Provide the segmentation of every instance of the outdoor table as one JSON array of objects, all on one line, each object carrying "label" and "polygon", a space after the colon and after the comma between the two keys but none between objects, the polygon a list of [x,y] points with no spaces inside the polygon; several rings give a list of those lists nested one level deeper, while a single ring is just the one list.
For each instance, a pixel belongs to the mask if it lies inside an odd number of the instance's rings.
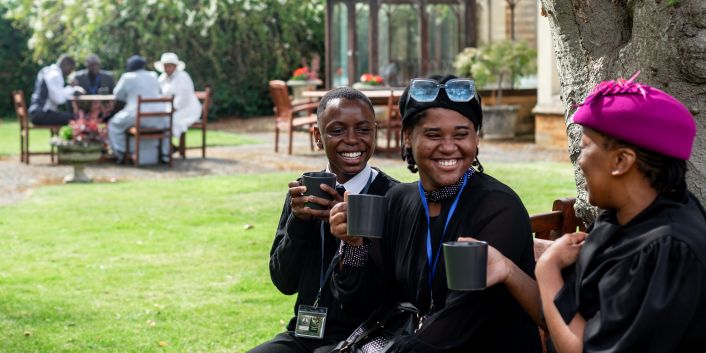
[{"label": "outdoor table", "polygon": [[[111,94],[107,95],[96,94],[98,95],[85,94],[83,95],[71,97],[71,101],[74,113],[79,114],[84,111],[90,116],[100,117],[100,115],[105,116],[110,113],[113,109],[115,98],[115,96]],[[89,104],[79,104],[82,102],[86,102]]]},{"label": "outdoor table", "polygon": [[82,94],[84,95],[75,96],[70,99],[73,101],[98,101],[102,102],[113,101],[115,100],[115,95],[109,94],[105,95],[97,94],[96,95],[90,94]]}]

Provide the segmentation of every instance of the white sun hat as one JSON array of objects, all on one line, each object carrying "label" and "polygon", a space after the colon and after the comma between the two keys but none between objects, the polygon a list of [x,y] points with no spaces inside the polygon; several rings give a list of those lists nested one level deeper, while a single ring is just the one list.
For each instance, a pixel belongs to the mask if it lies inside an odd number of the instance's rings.
[{"label": "white sun hat", "polygon": [[160,61],[154,62],[154,68],[160,72],[164,72],[164,64],[174,64],[177,66],[176,70],[183,70],[185,67],[185,63],[179,60],[178,56],[174,53],[170,52],[166,52],[161,55]]}]

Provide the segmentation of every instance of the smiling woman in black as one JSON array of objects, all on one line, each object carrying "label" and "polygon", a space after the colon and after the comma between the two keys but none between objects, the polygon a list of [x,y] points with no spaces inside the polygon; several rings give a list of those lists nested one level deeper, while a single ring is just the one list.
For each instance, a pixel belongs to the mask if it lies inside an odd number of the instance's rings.
[{"label": "smiling woman in black", "polygon": [[389,199],[385,233],[380,246],[369,247],[360,238],[348,237],[345,232],[345,203],[335,206],[331,214],[332,233],[347,243],[341,248],[342,265],[334,274],[333,289],[344,307],[362,310],[382,304],[389,307],[401,302],[412,302],[424,317],[420,329],[394,345],[394,352],[541,352],[537,327],[502,285],[471,292],[454,291],[447,288],[441,242],[456,240],[460,236],[470,236],[487,242],[501,251],[526,273],[531,274],[534,267],[532,243],[528,214],[517,195],[507,186],[485,174],[477,159],[478,133],[482,120],[480,104],[472,84],[451,76],[432,83],[438,94],[430,99],[413,95],[430,91],[414,92],[415,80],[400,99],[400,111],[403,116],[405,157],[412,171],[419,171],[420,182],[396,185],[387,195]]}]

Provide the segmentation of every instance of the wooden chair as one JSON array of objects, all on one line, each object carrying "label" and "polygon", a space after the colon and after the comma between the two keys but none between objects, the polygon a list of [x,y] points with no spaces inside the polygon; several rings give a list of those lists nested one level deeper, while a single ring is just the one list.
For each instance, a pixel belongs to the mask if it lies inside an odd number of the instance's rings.
[{"label": "wooden chair", "polygon": [[193,147],[186,147],[186,131],[179,136],[179,144],[178,148],[179,154],[182,159],[185,159],[186,149],[190,149],[201,148],[202,152],[202,158],[206,158],[206,138],[208,115],[212,99],[212,90],[210,87],[206,87],[204,91],[196,91],[195,93],[202,105],[202,109],[201,118],[190,126],[190,129],[200,129],[201,131],[202,143],[200,147],[197,146]]},{"label": "wooden chair", "polygon": [[[581,221],[576,216],[574,208],[575,198],[561,198],[554,201],[551,212],[537,214],[530,216],[531,230],[534,235],[533,244],[535,261],[539,258],[546,249],[558,238],[564,234],[576,232],[577,230],[584,231],[585,227]],[[540,326],[540,335],[542,343],[543,352],[547,353],[547,346],[548,334]]]},{"label": "wooden chair", "polygon": [[[143,98],[138,95],[136,119],[135,125],[126,130],[126,160],[129,159],[135,166],[139,167],[140,163],[139,158],[140,144],[141,140],[150,139],[154,139],[158,140],[158,161],[161,161],[163,157],[162,150],[162,143],[169,143],[168,166],[172,168],[172,147],[171,140],[172,136],[173,110],[173,96],[156,98]],[[169,118],[168,126],[163,128],[150,128],[141,126],[144,119],[152,119],[154,118]],[[155,104],[163,104],[165,108],[158,111],[143,110],[147,107]],[[130,152],[130,137],[135,138],[135,152]]]},{"label": "wooden chair", "polygon": [[387,103],[388,113],[387,119],[381,127],[386,128],[386,136],[387,144],[385,152],[387,157],[389,157],[392,150],[392,139],[394,134],[395,149],[399,149],[401,144],[400,138],[402,125],[402,120],[400,114],[398,105],[395,102],[393,91],[390,91],[390,96]]},{"label": "wooden chair", "polygon": [[55,160],[55,146],[51,145],[49,152],[29,152],[29,141],[30,131],[41,129],[49,130],[51,137],[58,135],[58,131],[63,126],[57,125],[35,125],[31,123],[29,116],[23,91],[19,90],[13,90],[11,95],[16,114],[20,125],[21,162],[29,165],[30,155],[50,155],[51,163],[54,164]]},{"label": "wooden chair", "polygon": [[[280,130],[288,130],[289,139],[288,154],[292,155],[293,135],[294,128],[304,128],[309,131],[310,145],[311,150],[314,150],[313,141],[313,128],[317,120],[315,113],[319,103],[310,102],[294,105],[292,105],[285,82],[280,80],[274,80],[269,82],[269,90],[274,104],[275,122],[275,152],[278,152],[278,146]],[[307,116],[297,116],[301,112],[306,112]]]},{"label": "wooden chair", "polygon": [[550,240],[554,240],[566,233],[572,233],[578,230],[586,230],[582,222],[576,217],[574,209],[575,198],[561,198],[554,201],[551,212],[538,214],[530,216],[532,232],[535,234],[535,238]]}]

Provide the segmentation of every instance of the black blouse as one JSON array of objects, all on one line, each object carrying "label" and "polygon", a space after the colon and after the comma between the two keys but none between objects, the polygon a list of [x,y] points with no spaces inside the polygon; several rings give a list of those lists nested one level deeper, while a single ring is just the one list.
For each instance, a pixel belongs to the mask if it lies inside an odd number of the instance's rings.
[{"label": "black blouse", "polygon": [[574,266],[567,269],[565,286],[557,295],[554,301],[567,324],[579,311],[586,321],[584,336],[584,352],[705,352],[706,348],[706,217],[700,204],[691,193],[671,197],[660,196],[646,209],[624,226],[618,224],[614,212],[604,211],[589,230],[589,235]]},{"label": "black blouse", "polygon": [[[428,284],[429,275],[426,250],[427,222],[416,183],[396,185],[387,195],[389,200],[385,236],[378,244],[373,243],[367,264],[363,267],[345,266],[334,274],[335,293],[344,306],[361,309],[379,305],[393,305],[398,302],[411,302],[424,313],[430,314],[419,331],[399,344],[396,349],[401,352],[541,352],[537,327],[502,284],[482,291],[449,291],[446,284],[443,253],[438,264],[431,291]],[[491,177],[481,173],[474,173],[469,179],[446,231],[444,241],[456,240],[460,236],[470,236],[490,243],[532,277],[534,267],[533,247],[528,214],[519,198],[510,188]],[[442,202],[442,211],[432,225],[433,250],[437,249],[452,200]],[[434,298],[434,312],[429,313],[432,291]]]}]

